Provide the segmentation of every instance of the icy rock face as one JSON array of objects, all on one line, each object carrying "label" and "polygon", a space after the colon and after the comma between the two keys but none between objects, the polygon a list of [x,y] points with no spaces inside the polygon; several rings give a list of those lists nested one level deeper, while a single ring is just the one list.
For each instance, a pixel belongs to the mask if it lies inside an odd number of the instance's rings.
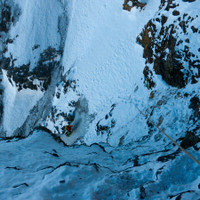
[{"label": "icy rock face", "polygon": [[[158,125],[162,127],[163,121],[169,132],[175,132],[182,129],[182,133],[176,135],[172,135],[172,137],[177,138],[185,149],[192,146],[197,149],[196,145],[199,141],[199,108],[198,104],[199,100],[199,94],[198,89],[199,87],[200,65],[198,39],[200,33],[199,26],[199,17],[198,13],[194,12],[196,6],[198,6],[197,2],[191,1],[162,1],[158,12],[145,26],[142,32],[137,38],[137,42],[144,48],[143,55],[146,61],[143,73],[144,75],[144,84],[149,89],[154,89],[151,94],[153,106],[149,111],[151,118],[158,123]],[[163,94],[164,101],[160,99],[157,103],[153,102],[155,99],[154,93],[158,87],[157,75],[161,75],[162,79],[169,85],[179,88],[183,88],[184,89],[177,90],[170,88],[166,94]],[[162,110],[165,106],[169,108],[169,112],[161,111],[160,117],[156,116],[156,109]],[[177,107],[178,102],[185,108],[185,112],[180,112],[180,108]],[[170,113],[177,109],[179,110],[179,115],[173,114],[172,116]],[[168,119],[168,122],[164,121],[169,114],[171,117],[172,121]],[[172,98],[176,106],[170,105]],[[176,128],[169,128],[173,123]],[[177,130],[178,124],[183,124],[178,128]],[[189,2],[195,2],[193,3],[187,3]]]},{"label": "icy rock face", "polygon": [[[13,42],[10,38],[9,40],[8,32],[11,26],[11,25],[15,24],[18,19],[20,14],[20,10],[17,4],[13,4],[15,3],[12,1],[0,1],[0,14],[1,12],[0,19],[0,66],[1,64],[0,73],[0,96],[0,123],[2,123],[3,117],[3,106],[4,108],[3,97],[4,87],[2,84],[3,76],[2,69],[2,65],[7,62],[7,61],[4,56],[4,54],[7,50],[7,44],[11,42]],[[1,130],[2,132],[2,128],[1,126]]]},{"label": "icy rock face", "polygon": [[[73,68],[66,73],[66,75],[59,83],[55,89],[55,94],[53,98],[52,103],[51,111],[46,118],[46,120],[41,125],[49,130],[54,134],[60,135],[62,140],[68,145],[70,145],[74,144],[77,140],[82,140],[87,130],[90,120],[92,119],[92,116],[89,116],[88,107],[88,103],[84,96],[79,93],[76,87],[76,81],[72,79],[67,78],[65,77],[69,77],[72,72],[73,74]],[[65,131],[64,127],[70,124],[74,127],[72,129],[73,133],[70,137],[70,138],[64,135]]]},{"label": "icy rock face", "polygon": [[[192,161],[169,140],[154,126],[153,122],[196,158],[199,160],[200,138],[200,110],[199,57],[199,2],[195,1],[171,0],[129,0],[125,0],[123,5],[118,0],[114,1],[103,0],[99,1],[84,0],[41,0],[12,0],[5,1],[1,0],[0,33],[1,50],[0,59],[0,119],[1,127],[0,154],[0,194],[1,199],[114,199],[124,200],[143,199],[151,200],[160,199],[199,199],[200,182],[199,175],[200,169],[196,163]],[[70,137],[65,136],[65,127],[68,123],[73,125],[73,131]],[[9,139],[15,137],[28,137],[24,139]]]},{"label": "icy rock face", "polygon": [[8,59],[8,61],[7,65],[3,66],[3,69],[5,69],[8,71],[7,76],[14,81],[18,89],[18,91],[29,88],[33,90],[41,89],[39,90],[44,91],[45,91],[49,85],[51,81],[51,74],[56,65],[60,62],[55,59],[61,55],[61,52],[51,47],[49,47],[43,51],[40,55],[39,61],[36,65],[33,70],[30,70],[30,63],[17,67],[13,65],[12,67],[10,64],[13,61]]},{"label": "icy rock face", "polygon": [[155,81],[154,83],[153,78],[152,67],[156,74],[161,75],[163,80],[168,84],[172,86],[180,88],[184,87],[191,82],[192,84],[197,83],[197,79],[200,77],[200,73],[199,69],[200,67],[199,52],[200,50],[196,42],[196,38],[198,38],[200,33],[199,26],[199,15],[196,13],[191,13],[191,9],[193,8],[193,4],[189,5],[185,3],[177,1],[162,1],[159,12],[155,16],[154,18],[149,21],[138,38],[137,39],[138,43],[142,45],[144,49],[143,55],[146,60],[146,65],[144,69],[145,83],[148,88],[151,88],[155,86]]},{"label": "icy rock face", "polygon": [[[64,41],[67,29],[67,13],[65,10],[67,5],[65,2],[53,1],[43,1],[39,3],[36,1],[6,1],[2,0],[0,3],[1,14],[0,18],[1,26],[0,34],[1,38],[0,61],[2,75],[1,80],[1,136],[9,137],[18,136],[22,137],[30,134],[31,130],[38,125],[38,121],[42,119],[44,113],[49,112],[47,105],[51,104],[52,98],[47,97],[53,95],[57,82],[61,77],[62,67],[60,63]],[[26,130],[22,127],[29,127]],[[53,76],[56,80],[52,80]],[[39,108],[40,112],[37,111]]]},{"label": "icy rock face", "polygon": [[[43,27],[39,24],[47,21],[49,16],[45,16],[40,12],[45,12],[45,8],[43,8],[47,5],[43,2],[40,6],[41,11],[38,11],[37,3],[32,9],[30,3],[22,6],[18,1],[14,2],[10,1],[10,7],[7,5],[9,1],[2,1],[2,5],[6,6],[2,11],[2,21],[4,29],[2,27],[2,32],[7,33],[4,40],[4,48],[1,60],[1,68],[7,71],[7,77],[14,82],[18,90],[29,88],[36,91],[39,87],[40,90],[46,90],[50,82],[51,78],[51,73],[54,67],[59,61],[60,56],[62,52],[59,48],[60,39],[60,35],[50,37],[43,32],[48,30],[48,27]],[[58,18],[61,17],[61,7],[57,14],[57,19],[51,22],[51,27],[49,28],[57,29],[59,23]],[[56,7],[55,1],[51,3],[53,4],[49,6],[49,10],[55,4]],[[34,12],[38,12],[39,17],[33,15]],[[33,30],[28,30],[28,28],[32,28],[30,24],[34,25]],[[40,40],[44,42],[39,45]],[[53,39],[57,40],[56,42],[52,42]],[[30,8],[32,13],[26,13],[30,11]],[[23,28],[27,25],[26,29]],[[25,21],[24,18],[28,18]],[[37,31],[40,29],[40,32]],[[46,28],[47,30],[43,30]]]},{"label": "icy rock face", "polygon": [[[124,200],[135,200],[146,199],[144,200],[177,199],[186,200],[191,199],[198,200],[200,193],[199,188],[200,181],[199,174],[200,170],[198,166],[193,163],[183,154],[175,148],[168,148],[161,150],[159,146],[148,144],[141,144],[134,148],[130,146],[122,146],[115,148],[111,147],[105,143],[100,145],[94,144],[90,146],[78,145],[67,147],[60,144],[53,139],[50,134],[40,131],[35,131],[33,135],[20,141],[10,140],[0,141],[1,160],[0,165],[1,169],[0,174],[1,181],[0,194],[0,198],[10,200],[14,199],[18,200],[34,199],[62,199],[60,200],[73,199],[79,200],[86,199],[91,200],[95,199]],[[199,154],[195,152],[196,157]]]}]

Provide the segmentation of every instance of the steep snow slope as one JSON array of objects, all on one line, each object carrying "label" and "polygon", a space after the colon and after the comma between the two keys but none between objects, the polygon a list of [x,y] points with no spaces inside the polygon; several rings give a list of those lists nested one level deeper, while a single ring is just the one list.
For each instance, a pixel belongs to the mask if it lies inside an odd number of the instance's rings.
[{"label": "steep snow slope", "polygon": [[153,16],[159,5],[159,2],[155,1],[146,8],[144,12],[139,12],[139,10],[134,10],[133,13],[128,13],[122,10],[121,5],[117,1],[109,2],[105,0],[100,2],[89,2],[75,1],[76,3],[69,28],[68,35],[64,52],[63,63],[66,72],[72,65],[76,68],[75,78],[78,82],[78,91],[86,97],[89,103],[89,111],[98,113],[105,109],[109,109],[113,102],[121,100],[120,98],[127,97],[132,93],[136,85],[142,83],[141,79],[143,69],[139,66],[144,65],[144,60],[142,57],[142,48],[137,44],[135,39],[149,18]]},{"label": "steep snow slope", "polygon": [[[121,5],[118,1],[110,2],[106,1],[96,2],[90,2],[74,1],[74,6],[68,30],[68,34],[64,51],[63,59],[64,73],[70,69],[70,77],[67,76],[66,79],[73,80],[76,87],[76,92],[88,100],[88,115],[96,116],[95,120],[87,132],[86,141],[88,143],[99,141],[105,141],[106,136],[96,137],[96,133],[95,126],[100,119],[106,115],[112,105],[119,103],[133,94],[134,89],[139,85],[138,98],[146,99],[149,94],[148,90],[143,87],[142,74],[142,66],[145,61],[142,57],[142,48],[137,44],[135,39],[149,18],[153,17],[159,6],[159,2],[155,0],[154,4],[149,4],[143,12],[135,9],[133,13],[128,13],[122,10]],[[55,98],[54,106],[59,109],[58,113],[67,111],[68,102],[73,100],[78,101],[73,97],[74,93],[67,95],[67,100],[63,101],[63,97]],[[61,118],[55,123],[64,125],[66,124],[65,117]],[[127,113],[127,117],[126,122],[130,121],[133,117]],[[59,99],[63,107],[58,106]],[[52,124],[47,127],[52,127]],[[53,130],[57,132],[55,128]]]}]

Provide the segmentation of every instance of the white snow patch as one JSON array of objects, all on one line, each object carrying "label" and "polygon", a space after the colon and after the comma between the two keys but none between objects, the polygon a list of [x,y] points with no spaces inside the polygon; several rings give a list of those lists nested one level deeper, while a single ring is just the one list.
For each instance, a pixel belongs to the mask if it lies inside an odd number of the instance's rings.
[{"label": "white snow patch", "polygon": [[131,1],[130,1],[126,4],[128,4],[128,6],[132,7],[133,6],[133,2]]},{"label": "white snow patch", "polygon": [[29,89],[24,89],[20,91],[18,91],[14,83],[11,84],[7,77],[6,73],[3,69],[3,85],[5,89],[4,92],[4,105],[3,122],[3,126],[7,137],[12,136],[12,134],[14,130],[22,125],[29,113],[29,112],[37,102],[43,95],[44,94],[40,90],[36,91]]}]

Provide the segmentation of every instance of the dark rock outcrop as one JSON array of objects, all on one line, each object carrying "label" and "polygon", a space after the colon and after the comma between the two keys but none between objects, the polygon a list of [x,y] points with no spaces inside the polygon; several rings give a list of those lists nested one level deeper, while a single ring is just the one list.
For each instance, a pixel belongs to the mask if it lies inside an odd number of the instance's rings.
[{"label": "dark rock outcrop", "polygon": [[[56,57],[61,55],[61,51],[54,49],[56,48],[49,47],[40,54],[40,58],[38,62],[36,67],[31,71],[30,68],[30,63],[17,67],[14,64],[15,60],[11,58],[13,57],[7,58],[3,57],[0,63],[3,69],[7,71],[7,75],[11,82],[12,79],[13,80],[18,88],[19,91],[24,88],[24,89],[29,88],[33,90],[37,90],[39,88],[42,90],[46,90],[51,80],[51,73],[55,66],[59,62],[54,60]],[[38,86],[36,83],[35,85],[34,80],[38,80],[40,82]]]},{"label": "dark rock outcrop", "polygon": [[[183,35],[187,35],[190,28],[189,24],[193,24],[194,18],[185,13],[181,15],[178,9],[178,4],[174,3],[176,2],[172,0],[170,1],[161,1],[160,9],[163,9],[169,11],[170,9],[174,9],[172,13],[176,19],[173,24],[168,24],[168,17],[160,13],[148,22],[141,33],[137,38],[137,41],[144,49],[143,57],[146,59],[146,65],[144,70],[145,84],[150,90],[156,84],[153,84],[153,70],[157,74],[162,76],[162,78],[167,84],[177,88],[181,88],[185,87],[188,82],[197,83],[198,79],[200,76],[200,60],[198,56],[191,49],[190,39],[188,38],[184,41],[181,39]],[[193,32],[198,33],[198,29],[193,26],[191,28]],[[194,69],[198,69],[198,73],[194,73]],[[149,66],[153,65],[153,69]]]},{"label": "dark rock outcrop", "polygon": [[145,7],[146,3],[142,3],[137,0],[124,0],[123,9],[128,11],[132,11],[130,10],[134,7],[141,9],[143,9]]}]

